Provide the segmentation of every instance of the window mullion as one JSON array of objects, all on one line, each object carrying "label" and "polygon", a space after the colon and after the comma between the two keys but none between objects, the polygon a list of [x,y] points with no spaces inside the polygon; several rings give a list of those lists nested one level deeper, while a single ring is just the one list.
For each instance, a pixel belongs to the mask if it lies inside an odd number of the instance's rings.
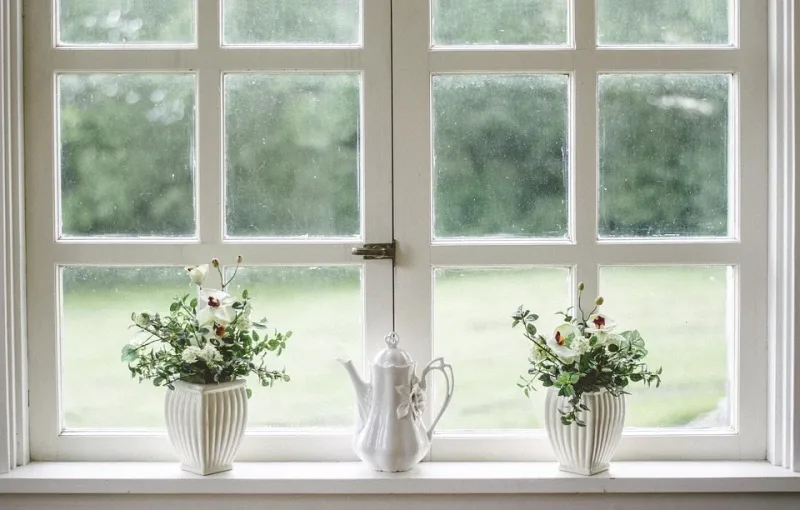
[{"label": "window mullion", "polygon": [[[589,54],[585,58],[574,58],[575,69],[572,78],[572,108],[570,121],[572,144],[571,178],[572,182],[572,236],[578,247],[576,269],[573,274],[574,283],[584,282],[586,295],[592,297],[597,296],[599,291],[597,264],[595,250],[597,235],[597,186],[598,182],[597,161],[597,95],[596,91],[597,79],[595,68],[590,64],[593,60]],[[573,4],[574,26],[574,39],[577,50],[582,53],[595,53],[595,2],[586,2],[575,0]]]},{"label": "window mullion", "polygon": [[[198,220],[198,233],[201,241],[205,244],[220,244],[223,238],[223,199],[222,138],[222,111],[221,68],[214,66],[201,66],[197,75],[198,85],[196,101],[198,111],[197,134],[198,145],[195,149],[196,187],[195,207]],[[198,51],[201,62],[203,54],[216,52],[220,45],[220,9],[217,2],[198,2],[197,11],[198,33]]]}]

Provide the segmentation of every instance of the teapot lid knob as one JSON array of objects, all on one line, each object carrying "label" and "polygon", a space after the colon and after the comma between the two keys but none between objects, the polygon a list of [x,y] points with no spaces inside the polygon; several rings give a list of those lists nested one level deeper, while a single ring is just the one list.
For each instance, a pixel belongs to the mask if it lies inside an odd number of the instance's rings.
[{"label": "teapot lid knob", "polygon": [[400,339],[396,332],[392,332],[384,337],[384,339],[386,343],[389,348],[397,348]]}]

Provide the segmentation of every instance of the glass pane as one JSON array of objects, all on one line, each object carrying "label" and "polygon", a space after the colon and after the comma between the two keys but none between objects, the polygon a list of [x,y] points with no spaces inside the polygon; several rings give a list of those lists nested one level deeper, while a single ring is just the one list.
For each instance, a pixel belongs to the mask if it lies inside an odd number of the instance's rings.
[{"label": "glass pane", "polygon": [[68,45],[130,45],[153,44],[186,44],[195,42],[195,0],[58,0],[59,42]]},{"label": "glass pane", "polygon": [[566,237],[568,226],[568,77],[564,75],[442,75],[433,77],[434,133],[434,217],[434,234],[436,238],[471,237]]},{"label": "glass pane", "polygon": [[[360,266],[348,267],[281,267],[241,269],[229,291],[240,294],[245,287],[254,299],[253,317],[268,316],[270,328],[294,331],[286,351],[280,358],[267,356],[268,367],[285,368],[293,379],[288,383],[278,383],[272,388],[262,388],[252,381],[253,396],[249,406],[249,427],[346,427],[352,425],[354,398],[349,380],[334,359],[338,356],[352,357],[358,366],[363,365],[363,329]],[[163,428],[163,402],[165,389],[132,379],[120,357],[121,347],[131,341],[130,318],[132,312],[145,310],[166,313],[174,296],[195,293],[183,268],[64,267],[63,272],[62,352],[64,425],[68,428]],[[314,320],[308,320],[309,309],[313,311]]]},{"label": "glass pane", "polygon": [[195,163],[195,80],[192,74],[76,74],[59,76],[60,128],[61,230],[63,236],[191,236],[195,234],[193,178]]},{"label": "glass pane", "polygon": [[226,162],[227,168],[227,233],[233,236],[357,236],[360,232],[360,193],[359,189],[360,155],[360,77],[356,74],[230,74],[225,77]]},{"label": "glass pane", "polygon": [[433,30],[434,45],[566,45],[568,41],[569,0],[432,0]]},{"label": "glass pane", "polygon": [[164,389],[133,379],[125,364],[119,360],[122,347],[131,342],[134,332],[129,328],[132,312],[145,310],[166,314],[174,297],[194,292],[182,267],[81,267],[69,266],[62,269],[63,292],[61,322],[61,349],[63,426],[68,429],[99,428],[164,428]]},{"label": "glass pane", "polygon": [[725,266],[675,266],[671,267],[604,267],[600,269],[601,293],[606,300],[602,310],[618,322],[620,331],[637,329],[644,339],[649,353],[645,361],[652,368],[664,367],[661,388],[647,388],[639,383],[628,388],[632,395],[627,398],[626,427],[659,427],[706,428],[727,427],[731,426],[728,370],[729,356],[733,335],[732,317],[728,308],[733,269]]},{"label": "glass pane", "polygon": [[361,266],[323,267],[265,267],[240,269],[230,291],[239,294],[245,287],[253,298],[253,317],[260,318],[266,316],[271,327],[283,332],[290,330],[294,333],[275,368],[285,367],[292,380],[266,389],[254,386],[249,408],[249,427],[352,427],[355,410],[355,398],[350,380],[336,358],[351,358],[357,367],[363,367],[363,302],[361,290]]},{"label": "glass pane", "polygon": [[602,237],[729,236],[729,92],[731,77],[727,75],[604,75],[599,77],[599,155],[600,161],[599,232]]},{"label": "glass pane", "polygon": [[[490,269],[452,268],[435,270],[434,307],[434,357],[441,356],[455,367],[457,382],[456,395],[443,417],[438,429],[494,429],[539,428],[543,426],[542,413],[545,391],[533,392],[530,402],[516,385],[520,376],[527,375],[530,341],[524,338],[520,328],[511,329],[511,317],[521,304],[542,316],[536,324],[544,331],[553,329],[561,322],[555,312],[570,306],[570,272],[568,268],[510,268]],[[441,403],[441,390],[437,394]]]},{"label": "glass pane", "polygon": [[224,0],[224,44],[356,44],[360,42],[360,0]]},{"label": "glass pane", "polygon": [[730,23],[732,11],[729,0],[599,0],[597,5],[598,13],[598,40],[600,44],[611,45],[716,45],[730,43]]}]

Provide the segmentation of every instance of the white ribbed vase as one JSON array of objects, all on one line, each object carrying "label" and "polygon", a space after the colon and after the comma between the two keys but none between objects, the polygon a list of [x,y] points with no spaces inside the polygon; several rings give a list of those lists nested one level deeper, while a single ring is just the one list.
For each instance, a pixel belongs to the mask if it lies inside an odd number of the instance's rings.
[{"label": "white ribbed vase", "polygon": [[179,457],[182,469],[196,474],[205,475],[231,470],[233,461],[243,437],[247,421],[247,400],[245,380],[216,384],[192,384],[181,381],[173,383],[175,390],[166,390],[165,413],[168,436]]},{"label": "white ribbed vase", "polygon": [[562,415],[558,412],[559,407],[563,410],[568,409],[567,398],[558,396],[558,390],[551,387],[548,391],[545,401],[545,426],[550,443],[559,462],[559,470],[584,475],[591,475],[608,470],[610,461],[620,441],[625,419],[625,402],[624,395],[616,397],[606,391],[584,394],[581,401],[591,410],[579,413],[579,418],[586,423],[586,427],[580,427],[575,424],[563,425],[560,420]]}]

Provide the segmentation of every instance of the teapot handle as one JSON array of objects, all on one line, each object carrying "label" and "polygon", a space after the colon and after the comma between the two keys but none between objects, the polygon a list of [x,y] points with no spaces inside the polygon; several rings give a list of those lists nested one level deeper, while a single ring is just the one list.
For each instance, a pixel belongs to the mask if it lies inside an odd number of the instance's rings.
[{"label": "teapot handle", "polygon": [[441,408],[430,426],[427,430],[427,435],[430,441],[432,438],[433,432],[442,415],[447,408],[451,400],[454,389],[454,378],[452,366],[446,362],[441,357],[433,360],[429,363],[421,373],[420,380],[424,382],[428,374],[434,370],[438,370],[442,372],[445,377],[447,386],[446,396]]}]

